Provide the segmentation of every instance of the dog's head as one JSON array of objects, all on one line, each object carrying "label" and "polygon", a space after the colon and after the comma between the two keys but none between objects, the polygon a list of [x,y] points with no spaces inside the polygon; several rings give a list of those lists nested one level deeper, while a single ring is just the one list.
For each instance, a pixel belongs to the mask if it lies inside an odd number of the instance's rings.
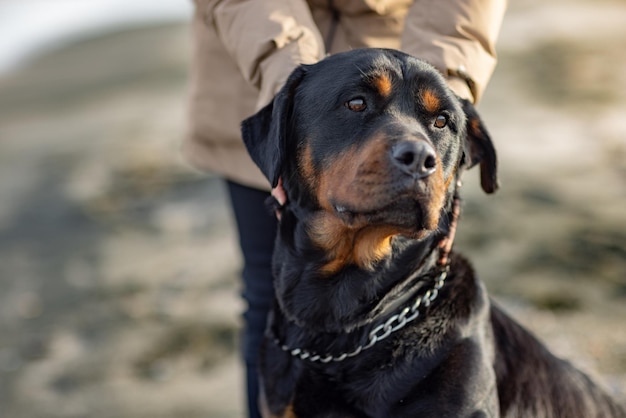
[{"label": "dog's head", "polygon": [[480,164],[482,188],[489,194],[497,189],[495,149],[472,104],[454,95],[441,75],[431,65],[398,51],[374,49],[361,49],[331,56],[313,65],[304,65],[297,68],[271,103],[242,123],[243,138],[251,156],[274,187],[281,177],[288,197],[296,205],[309,207],[318,214],[308,229],[321,247],[332,249],[349,232],[353,241],[357,235],[365,241],[366,260],[377,259],[387,251],[390,237],[397,234],[419,239],[438,228],[442,211],[449,200],[461,170]]}]

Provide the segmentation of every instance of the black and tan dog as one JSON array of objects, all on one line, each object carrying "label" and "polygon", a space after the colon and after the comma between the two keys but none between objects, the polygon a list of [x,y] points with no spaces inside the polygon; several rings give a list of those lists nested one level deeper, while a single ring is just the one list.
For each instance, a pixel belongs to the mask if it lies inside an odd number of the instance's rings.
[{"label": "black and tan dog", "polygon": [[496,157],[492,143],[472,105],[454,96],[438,73],[428,64],[396,51],[365,49],[331,56],[316,64],[297,68],[273,102],[243,123],[243,136],[251,156],[274,186],[281,180],[289,201],[282,209],[274,260],[276,299],[261,358],[264,414],[269,417],[625,417],[624,411],[579,371],[550,354],[538,341],[491,303],[468,261],[450,251],[458,209],[458,190],[463,170],[479,164],[482,188],[489,194],[497,190]]}]

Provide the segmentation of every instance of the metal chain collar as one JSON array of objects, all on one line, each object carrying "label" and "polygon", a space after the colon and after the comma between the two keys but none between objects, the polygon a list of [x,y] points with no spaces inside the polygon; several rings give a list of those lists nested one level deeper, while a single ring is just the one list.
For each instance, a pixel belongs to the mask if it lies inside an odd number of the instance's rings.
[{"label": "metal chain collar", "polygon": [[368,343],[359,346],[351,352],[343,353],[339,355],[326,354],[322,355],[304,349],[298,348],[293,349],[283,344],[276,338],[275,343],[284,351],[295,357],[313,362],[329,363],[332,362],[341,362],[348,358],[354,357],[390,336],[393,333],[405,327],[405,326],[419,317],[419,308],[423,306],[428,307],[438,297],[440,289],[444,286],[449,270],[449,265],[446,265],[436,279],[432,288],[428,290],[414,301],[412,305],[404,307],[399,313],[392,316],[383,323],[375,327],[369,334]]}]

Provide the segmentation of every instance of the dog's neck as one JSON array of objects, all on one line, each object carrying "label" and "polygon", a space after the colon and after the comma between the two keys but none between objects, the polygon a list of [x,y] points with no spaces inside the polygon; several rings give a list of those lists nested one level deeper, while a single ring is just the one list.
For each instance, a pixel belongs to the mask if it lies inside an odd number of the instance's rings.
[{"label": "dog's neck", "polygon": [[288,205],[283,208],[281,224],[275,251],[274,271],[277,300],[286,319],[297,326],[317,332],[350,332],[357,328],[370,324],[378,318],[387,315],[409,298],[430,283],[446,263],[449,255],[458,213],[458,200],[455,193],[442,213],[439,229],[418,240],[395,236],[391,241],[392,253],[370,269],[363,269],[355,265],[347,265],[335,274],[329,275],[320,274],[320,267],[326,263],[325,254],[321,253],[309,236],[305,219],[311,219],[310,211],[297,205]]},{"label": "dog's neck", "polygon": [[[442,236],[434,234],[418,242],[399,238],[395,240],[394,262],[382,266],[371,278],[360,277],[358,269],[339,273],[336,277],[324,278],[308,275],[306,265],[290,278],[287,269],[277,276],[277,295],[280,308],[274,311],[270,319],[269,336],[276,345],[293,356],[314,364],[340,363],[371,349],[378,343],[424,315],[431,303],[435,302],[449,272],[450,253],[459,213],[459,199],[455,193],[441,229],[448,231]],[[352,303],[355,310],[342,312],[341,308]],[[353,286],[343,286],[347,280],[354,280]],[[282,253],[277,259],[282,259],[286,253]],[[310,299],[303,299],[302,295],[308,295]]]}]

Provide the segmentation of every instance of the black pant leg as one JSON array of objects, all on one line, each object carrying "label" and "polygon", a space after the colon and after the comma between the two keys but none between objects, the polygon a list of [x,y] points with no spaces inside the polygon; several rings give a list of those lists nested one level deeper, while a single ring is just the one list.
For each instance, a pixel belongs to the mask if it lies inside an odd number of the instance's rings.
[{"label": "black pant leg", "polygon": [[257,366],[259,349],[266,323],[267,316],[274,297],[273,282],[271,267],[272,255],[277,225],[277,221],[267,210],[264,203],[269,195],[268,191],[261,191],[228,181],[227,183],[239,236],[239,240],[244,262],[242,275],[243,281],[243,297],[247,304],[244,314],[243,353],[246,369],[247,390],[249,418],[261,418],[258,409],[258,400],[259,392]]}]

